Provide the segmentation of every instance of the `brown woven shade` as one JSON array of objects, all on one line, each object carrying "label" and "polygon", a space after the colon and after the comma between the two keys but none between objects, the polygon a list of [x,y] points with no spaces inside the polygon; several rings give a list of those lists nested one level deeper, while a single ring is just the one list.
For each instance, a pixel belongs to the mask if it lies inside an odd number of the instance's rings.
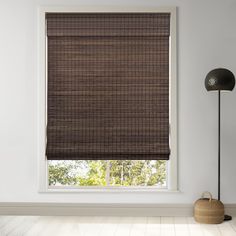
[{"label": "brown woven shade", "polygon": [[46,155],[49,160],[79,160],[123,159],[130,160],[151,159],[155,160],[160,159],[165,160],[169,159],[169,46],[170,14],[166,13],[92,13],[64,14],[51,13],[47,15],[48,57],[47,144]]}]

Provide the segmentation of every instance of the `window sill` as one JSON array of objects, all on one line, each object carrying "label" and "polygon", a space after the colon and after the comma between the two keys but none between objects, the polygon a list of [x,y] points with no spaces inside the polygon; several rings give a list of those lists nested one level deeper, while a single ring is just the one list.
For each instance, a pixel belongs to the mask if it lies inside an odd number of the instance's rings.
[{"label": "window sill", "polygon": [[76,188],[72,187],[51,187],[44,190],[38,191],[41,193],[181,193],[181,191],[177,190],[173,190],[166,188],[145,187],[80,187]]}]

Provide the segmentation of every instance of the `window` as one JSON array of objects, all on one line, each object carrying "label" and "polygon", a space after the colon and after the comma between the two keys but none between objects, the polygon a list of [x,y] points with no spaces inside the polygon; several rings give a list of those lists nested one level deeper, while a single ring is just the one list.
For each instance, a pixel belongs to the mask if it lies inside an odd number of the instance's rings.
[{"label": "window", "polygon": [[[170,65],[174,60],[171,55],[175,53],[171,37],[174,30],[171,26],[172,12],[165,11],[159,12],[105,12],[101,13],[71,12],[56,13],[43,11],[44,18],[47,20],[46,33],[45,55],[47,59],[45,70],[47,77],[45,96],[46,110],[46,130],[45,134],[46,140],[42,144],[47,160],[48,178],[49,186],[153,186],[166,187],[169,172],[175,175],[173,165],[176,161],[176,157],[169,161],[170,152],[176,154],[175,139],[176,129],[169,138],[169,127],[176,123],[171,121],[175,116],[175,105],[176,101],[172,104],[174,84],[170,83],[170,79],[174,74],[175,66]],[[44,164],[40,161],[42,170]]]},{"label": "window", "polygon": [[51,188],[67,186],[81,187],[85,186],[112,187],[123,186],[121,187],[153,186],[161,188],[166,188],[166,161],[160,160],[96,160],[98,161],[90,160],[78,160],[76,161],[49,161],[49,185]]}]

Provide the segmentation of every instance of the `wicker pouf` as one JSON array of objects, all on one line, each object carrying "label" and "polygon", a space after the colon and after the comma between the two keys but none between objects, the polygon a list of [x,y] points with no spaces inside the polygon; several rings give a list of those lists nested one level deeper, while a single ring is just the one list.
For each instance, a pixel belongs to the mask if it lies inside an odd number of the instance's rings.
[{"label": "wicker pouf", "polygon": [[[207,224],[218,224],[223,222],[224,220],[224,206],[222,202],[212,198],[212,197],[211,193],[207,192],[205,192],[202,194],[202,198],[196,201],[194,205],[194,217],[197,222]],[[207,193],[209,197],[207,198],[205,197],[206,195]]]}]

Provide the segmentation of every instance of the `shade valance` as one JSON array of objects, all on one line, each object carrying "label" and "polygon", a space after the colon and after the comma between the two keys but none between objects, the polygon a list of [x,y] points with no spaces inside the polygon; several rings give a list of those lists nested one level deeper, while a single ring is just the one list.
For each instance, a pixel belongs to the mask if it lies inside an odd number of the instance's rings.
[{"label": "shade valance", "polygon": [[170,14],[168,13],[124,13],[74,13],[51,13],[47,15],[47,32],[48,36],[115,36],[169,36],[170,32],[169,22],[170,18]]}]

